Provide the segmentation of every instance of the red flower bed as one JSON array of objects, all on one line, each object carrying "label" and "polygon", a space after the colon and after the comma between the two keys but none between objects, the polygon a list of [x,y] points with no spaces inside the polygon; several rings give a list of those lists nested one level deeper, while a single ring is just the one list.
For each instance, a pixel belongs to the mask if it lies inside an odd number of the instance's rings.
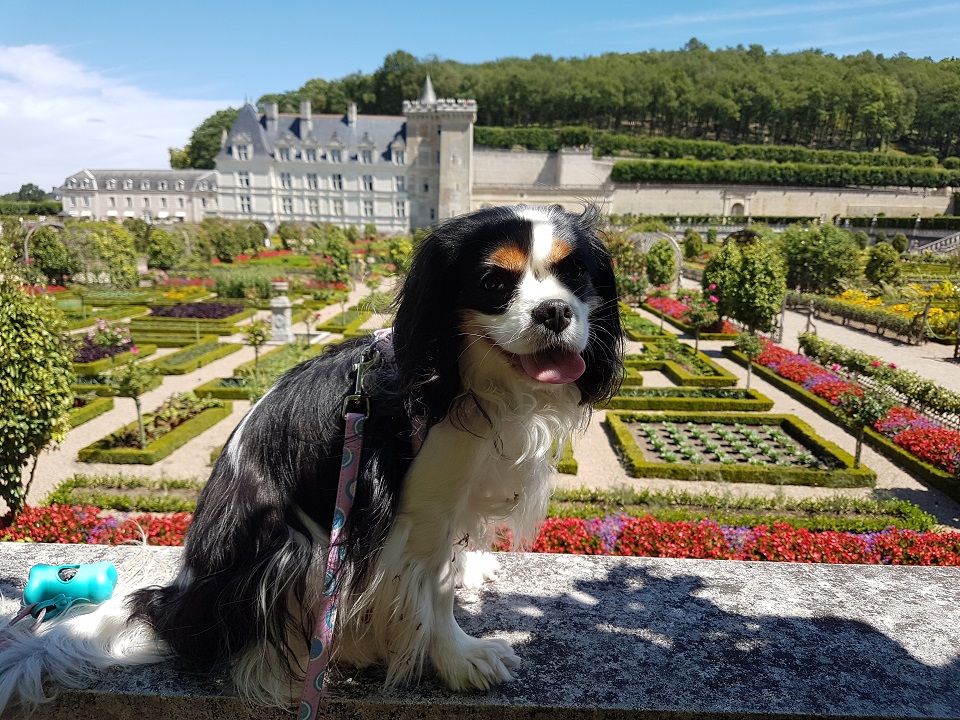
[{"label": "red flower bed", "polygon": [[[879,533],[857,534],[832,531],[814,532],[779,523],[748,528],[731,528],[712,521],[660,521],[651,516],[637,517],[617,515],[589,520],[574,518],[550,518],[545,522],[533,547],[533,551],[576,554],[805,562],[911,565],[960,565],[960,532],[937,533],[890,529]],[[10,527],[0,533],[1,541],[107,544],[142,542],[153,545],[181,545],[192,515],[188,512],[167,515],[103,516],[98,508],[90,506],[51,506],[42,508],[27,507]],[[494,549],[510,549],[510,538],[505,536]]]},{"label": "red flower bed", "polygon": [[213,287],[216,281],[212,278],[168,278],[159,283],[157,287]]},{"label": "red flower bed", "polygon": [[58,285],[44,285],[46,286],[34,285],[31,286],[25,285],[20,288],[28,294],[35,295],[50,293],[57,293],[67,291],[66,287]]},{"label": "red flower bed", "polygon": [[161,516],[143,514],[131,517],[101,516],[101,509],[91,506],[53,506],[47,507],[26,507],[13,524],[0,534],[0,541],[103,544],[113,545],[134,542],[145,542],[150,545],[181,545],[192,515],[184,512]]},{"label": "red flower bed", "polygon": [[[651,297],[646,298],[645,303],[669,316],[682,322],[686,323],[685,315],[690,311],[690,307],[686,304],[675,299],[667,297]],[[730,323],[725,320],[721,320],[718,327],[715,325],[708,328],[703,328],[703,332],[719,332],[723,334],[737,335],[739,331]]]},{"label": "red flower bed", "polygon": [[940,427],[921,427],[904,430],[893,437],[895,443],[915,456],[932,464],[952,474],[956,474],[960,465],[960,432]]},{"label": "red flower bed", "polygon": [[256,259],[265,259],[295,254],[292,250],[283,249],[279,250],[268,250],[257,252],[253,257]]}]

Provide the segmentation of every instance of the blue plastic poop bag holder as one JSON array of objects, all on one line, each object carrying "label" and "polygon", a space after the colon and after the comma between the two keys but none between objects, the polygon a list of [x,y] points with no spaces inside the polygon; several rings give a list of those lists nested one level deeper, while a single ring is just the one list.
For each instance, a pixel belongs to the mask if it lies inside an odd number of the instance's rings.
[{"label": "blue plastic poop bag holder", "polygon": [[53,617],[65,611],[76,603],[99,604],[111,597],[118,581],[118,572],[111,562],[104,561],[88,564],[54,565],[37,564],[31,568],[23,595],[25,604],[31,607],[30,614],[37,619]]}]

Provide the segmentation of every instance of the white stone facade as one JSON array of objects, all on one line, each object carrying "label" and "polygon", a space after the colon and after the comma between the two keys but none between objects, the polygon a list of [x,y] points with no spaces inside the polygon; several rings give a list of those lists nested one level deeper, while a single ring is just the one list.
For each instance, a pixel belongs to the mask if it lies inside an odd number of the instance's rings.
[{"label": "white stone facade", "polygon": [[85,169],[67,177],[62,186],[53,190],[62,197],[64,213],[70,217],[97,220],[122,220],[128,218],[144,219],[149,222],[200,222],[208,215],[219,215],[218,178],[215,170],[105,170]]}]

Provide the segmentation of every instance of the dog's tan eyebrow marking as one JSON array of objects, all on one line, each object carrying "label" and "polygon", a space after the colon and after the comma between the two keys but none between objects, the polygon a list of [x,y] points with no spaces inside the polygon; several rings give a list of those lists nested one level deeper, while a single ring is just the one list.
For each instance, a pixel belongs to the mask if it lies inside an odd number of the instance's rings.
[{"label": "dog's tan eyebrow marking", "polygon": [[499,267],[512,272],[522,272],[526,267],[528,258],[526,253],[514,244],[497,249],[490,257],[490,262]]},{"label": "dog's tan eyebrow marking", "polygon": [[547,258],[547,263],[550,265],[554,265],[558,263],[568,256],[573,253],[573,247],[565,240],[557,238],[554,238],[554,240]]}]

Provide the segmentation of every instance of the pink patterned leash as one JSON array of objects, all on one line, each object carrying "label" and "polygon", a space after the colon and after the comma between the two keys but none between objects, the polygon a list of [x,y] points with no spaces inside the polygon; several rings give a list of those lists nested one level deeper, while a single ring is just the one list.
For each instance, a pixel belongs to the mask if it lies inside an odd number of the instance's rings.
[{"label": "pink patterned leash", "polygon": [[380,353],[372,346],[354,367],[356,373],[355,392],[344,399],[343,412],[345,420],[344,445],[336,504],[330,534],[321,604],[310,652],[297,720],[313,720],[317,715],[320,701],[324,693],[323,687],[330,656],[333,636],[339,602],[338,593],[338,579],[341,567],[346,555],[346,545],[344,541],[344,528],[354,500],[362,450],[364,422],[369,415],[369,399],[362,394],[362,375],[379,360]]}]

